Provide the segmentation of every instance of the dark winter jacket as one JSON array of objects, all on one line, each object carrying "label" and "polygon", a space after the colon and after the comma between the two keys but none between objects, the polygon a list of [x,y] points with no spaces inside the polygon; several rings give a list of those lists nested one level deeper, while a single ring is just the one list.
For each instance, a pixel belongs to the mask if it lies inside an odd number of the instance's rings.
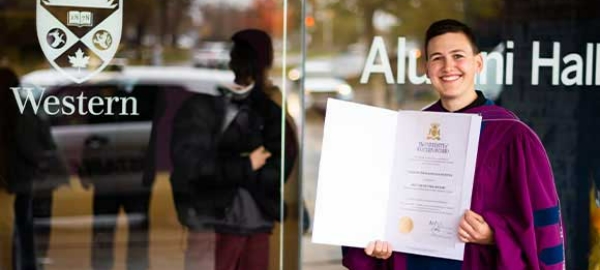
[{"label": "dark winter jacket", "polygon": [[[274,221],[281,220],[280,211],[281,136],[282,109],[265,95],[261,89],[255,87],[248,98],[237,102],[239,110],[236,116],[222,132],[227,97],[197,94],[182,104],[173,121],[173,130],[170,151],[173,168],[171,178],[175,202],[179,219],[182,224],[192,229],[209,229],[214,222],[224,218],[227,210],[240,187],[248,191],[266,218]],[[263,167],[256,171],[252,170],[249,154],[262,145],[272,154]],[[293,164],[296,153],[286,153],[286,164]],[[291,166],[286,166],[285,179],[291,170]]]}]

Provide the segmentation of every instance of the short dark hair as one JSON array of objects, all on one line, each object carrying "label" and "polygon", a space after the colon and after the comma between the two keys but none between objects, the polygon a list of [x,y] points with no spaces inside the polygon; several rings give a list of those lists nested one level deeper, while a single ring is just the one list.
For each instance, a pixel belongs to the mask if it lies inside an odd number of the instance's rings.
[{"label": "short dark hair", "polygon": [[432,38],[448,33],[461,33],[465,35],[471,44],[472,49],[475,54],[479,53],[479,49],[477,45],[475,36],[471,28],[465,24],[459,21],[451,19],[445,19],[434,22],[430,25],[426,32],[425,41],[425,59],[429,58],[427,50],[428,44]]},{"label": "short dark hair", "polygon": [[273,46],[271,38],[265,31],[257,29],[246,29],[236,32],[231,38],[234,43],[243,43],[244,46],[248,46],[255,51],[255,56],[257,60],[259,68],[270,68],[273,62],[274,54]]}]

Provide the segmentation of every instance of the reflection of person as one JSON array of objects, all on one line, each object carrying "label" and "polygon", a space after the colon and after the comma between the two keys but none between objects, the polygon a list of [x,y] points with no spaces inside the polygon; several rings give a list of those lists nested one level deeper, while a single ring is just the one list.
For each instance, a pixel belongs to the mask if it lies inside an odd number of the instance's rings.
[{"label": "reflection of person", "polygon": [[54,191],[62,185],[67,185],[69,182],[69,174],[67,166],[62,154],[58,151],[55,143],[52,138],[48,121],[41,121],[40,130],[44,135],[43,148],[44,153],[40,156],[41,160],[38,164],[38,172],[35,180],[33,184],[33,191],[32,212],[34,221],[34,229],[36,246],[37,260],[41,268],[44,265],[53,263],[52,259],[48,257],[48,252],[50,247],[51,233],[51,225]]},{"label": "reflection of person", "polygon": [[33,191],[34,181],[44,180],[43,171],[48,152],[56,148],[51,136],[49,126],[27,107],[21,114],[18,110],[15,97],[9,88],[19,86],[18,79],[14,72],[3,67],[0,71],[0,98],[6,103],[1,105],[4,110],[2,117],[5,122],[4,139],[9,143],[5,144],[9,152],[6,163],[6,169],[8,190],[15,194],[14,203],[14,216],[13,261],[13,269],[36,269],[36,261],[34,239],[33,214]]},{"label": "reflection of person", "polygon": [[[137,99],[140,110],[139,115],[128,118],[113,119],[108,115],[93,116],[89,119],[90,123],[149,121],[153,122],[148,144],[137,151],[120,150],[115,153],[115,148],[110,148],[108,139],[101,136],[91,135],[86,141],[82,156],[82,166],[79,173],[84,185],[94,184],[93,206],[94,219],[92,245],[92,268],[96,270],[105,269],[112,269],[114,264],[114,243],[118,217],[121,208],[126,215],[128,224],[127,269],[149,269],[148,251],[150,218],[149,213],[152,186],[155,176],[155,167],[154,163],[155,153],[156,129],[155,123],[158,115],[162,112],[155,107],[156,98],[159,94],[157,88],[144,86],[134,88],[131,93],[118,92],[110,94],[117,95],[129,95]],[[119,163],[114,163],[120,158]],[[124,157],[129,160],[123,161]]]},{"label": "reflection of person", "polygon": [[[180,221],[190,229],[186,257],[186,269],[210,269],[213,267],[199,262],[203,252],[212,252],[208,238],[201,236],[209,229],[215,229],[215,267],[220,270],[251,269],[268,269],[269,237],[275,221],[280,220],[280,191],[281,124],[282,110],[265,92],[275,90],[266,77],[273,60],[273,51],[270,37],[261,30],[243,30],[231,37],[234,43],[231,53],[230,67],[235,74],[234,85],[219,87],[222,95],[216,96],[198,94],[192,97],[184,103],[175,116],[171,146],[171,156],[173,167],[171,178],[175,201]],[[293,164],[293,156],[286,152],[286,164]]]},{"label": "reflection of person", "polygon": [[6,130],[12,141],[7,145],[9,149],[8,166],[8,190],[15,195],[14,200],[14,216],[12,248],[13,269],[36,269],[36,262],[34,240],[32,208],[32,187],[40,155],[42,151],[42,137],[39,131],[39,119],[27,109],[23,114],[19,114],[14,95],[9,88],[19,86],[18,76],[10,69],[2,68],[0,72],[2,99],[11,104],[6,108],[12,110],[5,116],[12,126]]},{"label": "reflection of person", "polygon": [[558,197],[547,155],[537,135],[511,112],[494,104],[474,88],[474,75],[481,70],[483,62],[470,27],[453,20],[442,20],[431,25],[427,31],[425,40],[427,65],[427,74],[440,97],[439,101],[426,109],[426,111],[472,113],[481,114],[483,118],[476,167],[471,209],[464,214],[459,224],[458,239],[466,243],[464,262],[393,252],[390,244],[383,241],[370,242],[365,249],[348,248],[344,250],[344,265],[350,269],[509,269],[564,269],[564,243]]},{"label": "reflection of person", "polygon": [[12,149],[14,145],[15,135],[13,131],[16,129],[16,121],[18,117],[18,109],[9,88],[19,86],[18,77],[10,70],[6,68],[0,68],[0,165],[0,269],[12,269],[12,246],[13,238],[14,216],[13,206],[14,204],[14,195],[9,193],[11,184],[9,180],[11,163],[14,162],[11,158]]}]

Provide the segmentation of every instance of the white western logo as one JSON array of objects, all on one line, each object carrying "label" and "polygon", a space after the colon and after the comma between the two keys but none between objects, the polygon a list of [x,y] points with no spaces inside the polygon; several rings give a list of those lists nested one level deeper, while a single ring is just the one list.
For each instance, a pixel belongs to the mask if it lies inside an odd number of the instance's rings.
[{"label": "white western logo", "polygon": [[82,83],[100,72],[110,63],[116,52],[121,38],[123,7],[123,0],[37,0],[37,35],[42,50],[52,66],[76,83]]}]

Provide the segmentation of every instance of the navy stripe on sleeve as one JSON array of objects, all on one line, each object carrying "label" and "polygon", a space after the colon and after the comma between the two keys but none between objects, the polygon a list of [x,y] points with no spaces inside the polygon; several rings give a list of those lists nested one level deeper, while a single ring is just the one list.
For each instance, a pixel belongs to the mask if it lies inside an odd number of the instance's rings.
[{"label": "navy stripe on sleeve", "polygon": [[534,211],[534,226],[536,227],[540,227],[552,225],[557,224],[559,223],[560,215],[560,211],[559,206],[555,206],[555,207],[548,208]]},{"label": "navy stripe on sleeve", "polygon": [[564,259],[564,254],[563,245],[561,244],[556,246],[548,248],[543,249],[540,253],[539,257],[542,262],[547,265],[551,265],[562,262]]}]

